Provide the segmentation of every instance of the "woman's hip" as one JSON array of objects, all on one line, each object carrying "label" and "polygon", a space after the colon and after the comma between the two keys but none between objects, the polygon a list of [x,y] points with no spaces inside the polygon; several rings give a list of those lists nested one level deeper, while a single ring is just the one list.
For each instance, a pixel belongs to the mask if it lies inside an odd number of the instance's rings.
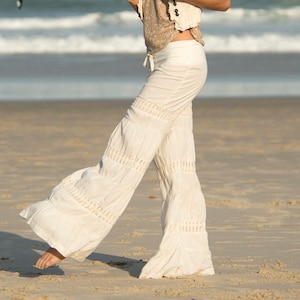
[{"label": "woman's hip", "polygon": [[194,40],[181,40],[177,41],[171,42],[163,49],[154,55],[153,60],[154,58],[154,69],[156,69],[163,65],[183,66],[188,67],[197,67],[202,69],[202,70],[207,68],[206,57],[203,47],[200,43]]}]

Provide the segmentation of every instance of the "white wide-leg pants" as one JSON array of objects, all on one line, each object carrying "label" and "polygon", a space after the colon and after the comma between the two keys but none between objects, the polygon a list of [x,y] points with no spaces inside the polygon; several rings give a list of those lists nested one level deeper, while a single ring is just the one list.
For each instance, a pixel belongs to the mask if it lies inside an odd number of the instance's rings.
[{"label": "white wide-leg pants", "polygon": [[95,166],[76,171],[61,181],[52,191],[47,200],[38,202],[23,210],[21,214],[36,233],[52,247],[57,249],[63,256],[82,261],[94,250],[108,233],[126,207],[150,163],[154,159],[158,171],[163,198],[162,215],[163,238],[158,252],[143,268],[139,278],[176,277],[198,273],[205,275],[214,274],[205,226],[206,220],[206,211],[205,202],[195,168],[195,155],[192,119],[192,101],[205,83],[207,71],[206,59],[202,46],[195,41],[179,41],[171,43],[154,57],[154,68],[150,73],[142,90],[112,134],[101,161]]}]

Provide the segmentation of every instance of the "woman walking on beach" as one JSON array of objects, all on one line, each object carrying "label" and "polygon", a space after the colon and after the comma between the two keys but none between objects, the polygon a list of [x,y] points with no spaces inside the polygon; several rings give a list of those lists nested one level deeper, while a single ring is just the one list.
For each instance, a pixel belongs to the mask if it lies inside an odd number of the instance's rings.
[{"label": "woman walking on beach", "polygon": [[205,202],[195,168],[195,152],[192,122],[192,101],[206,82],[207,68],[199,24],[202,8],[224,11],[230,7],[230,0],[128,0],[143,21],[145,42],[147,47],[147,54],[145,62],[149,67],[149,75],[140,93],[111,135],[101,161],[95,166],[76,171],[61,181],[52,191],[47,200],[38,202],[23,210],[21,214],[36,233],[51,246],[34,265],[38,268],[44,269],[67,257],[82,261],[91,254],[108,233],[126,207],[153,158],[158,171],[163,200],[161,221],[163,230],[163,237],[157,254],[149,260],[142,270],[140,278],[176,277],[193,274],[212,275],[214,271],[207,239]]}]

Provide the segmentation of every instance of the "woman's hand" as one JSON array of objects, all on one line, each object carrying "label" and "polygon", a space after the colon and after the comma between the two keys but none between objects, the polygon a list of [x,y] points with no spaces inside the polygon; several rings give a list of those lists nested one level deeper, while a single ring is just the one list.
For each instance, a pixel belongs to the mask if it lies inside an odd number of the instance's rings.
[{"label": "woman's hand", "polygon": [[138,11],[138,6],[139,0],[128,0],[128,2],[133,8],[137,13]]}]

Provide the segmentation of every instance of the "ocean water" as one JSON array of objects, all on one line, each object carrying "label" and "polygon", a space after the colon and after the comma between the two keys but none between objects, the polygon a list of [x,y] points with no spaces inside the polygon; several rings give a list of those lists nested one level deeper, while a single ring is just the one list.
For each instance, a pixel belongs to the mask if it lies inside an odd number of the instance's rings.
[{"label": "ocean water", "polygon": [[[18,10],[14,0],[1,0],[0,7],[0,100],[89,99],[131,98],[136,96],[147,73],[141,66],[145,49],[141,22],[126,0],[69,0],[53,1],[23,0],[23,8]],[[210,71],[206,87],[201,94],[206,97],[281,96],[299,96],[300,60],[300,0],[232,0],[232,7],[227,13],[203,10],[201,28],[204,38]]]}]

